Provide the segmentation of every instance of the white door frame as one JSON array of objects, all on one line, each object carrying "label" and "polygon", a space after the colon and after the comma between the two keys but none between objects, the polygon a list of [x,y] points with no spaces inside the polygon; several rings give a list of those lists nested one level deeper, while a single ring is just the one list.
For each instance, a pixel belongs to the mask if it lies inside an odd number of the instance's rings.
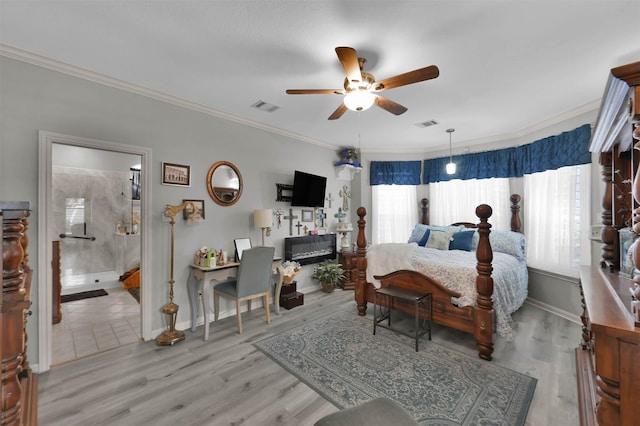
[{"label": "white door frame", "polygon": [[152,289],[151,280],[151,249],[152,245],[151,218],[151,197],[150,176],[152,168],[152,151],[148,148],[66,135],[43,131],[39,131],[38,223],[38,354],[39,358],[36,372],[41,373],[50,370],[52,355],[52,248],[50,242],[53,229],[52,194],[52,144],[59,144],[131,154],[140,155],[142,168],[141,185],[142,194],[141,207],[141,285],[144,289],[141,293],[141,325],[142,337],[145,341],[153,339],[152,333],[151,314]]}]

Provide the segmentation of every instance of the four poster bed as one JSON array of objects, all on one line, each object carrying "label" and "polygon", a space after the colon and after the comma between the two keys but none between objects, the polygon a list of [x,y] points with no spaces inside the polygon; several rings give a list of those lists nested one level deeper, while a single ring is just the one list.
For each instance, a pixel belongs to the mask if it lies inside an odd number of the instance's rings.
[{"label": "four poster bed", "polygon": [[[475,212],[480,221],[477,225],[465,222],[456,223],[448,227],[428,226],[427,200],[423,199],[422,225],[417,225],[412,234],[414,242],[405,244],[383,244],[367,247],[365,232],[366,208],[360,207],[357,211],[358,219],[357,249],[354,261],[357,272],[354,282],[354,295],[359,315],[365,316],[368,302],[373,303],[375,287],[392,285],[432,293],[432,322],[450,327],[472,334],[476,339],[480,359],[491,360],[495,331],[509,339],[511,331],[509,324],[511,314],[523,304],[527,294],[528,277],[524,255],[524,236],[520,235],[519,203],[521,198],[517,193],[510,196],[511,206],[510,231],[491,231],[488,221],[493,209],[487,205],[479,205]],[[469,234],[473,235],[473,242],[464,248],[454,247],[453,240],[466,234],[469,241]],[[428,240],[444,233],[446,247],[435,248]],[[397,301],[394,308],[412,315],[414,306]],[[426,234],[413,236],[423,229],[429,229]],[[417,243],[419,237],[423,242]]]}]

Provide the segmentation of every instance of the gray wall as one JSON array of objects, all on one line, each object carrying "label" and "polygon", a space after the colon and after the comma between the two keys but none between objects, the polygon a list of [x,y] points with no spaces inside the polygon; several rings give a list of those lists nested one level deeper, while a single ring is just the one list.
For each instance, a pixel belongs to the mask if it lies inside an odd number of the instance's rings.
[{"label": "gray wall", "polygon": [[[205,114],[0,56],[0,132],[0,199],[29,201],[31,205],[29,256],[31,267],[38,266],[38,245],[50,243],[38,230],[38,130],[144,147],[152,149],[153,169],[149,171],[152,183],[152,256],[153,310],[159,312],[153,319],[153,330],[162,329],[165,321],[159,309],[168,301],[170,227],[160,216],[167,204],[180,204],[183,199],[203,199],[205,204],[206,221],[188,226],[181,220],[176,220],[175,271],[175,302],[181,306],[177,323],[188,322],[190,313],[185,283],[188,275],[188,267],[196,250],[202,246],[221,248],[233,253],[233,238],[250,237],[255,245],[259,243],[261,232],[253,227],[252,211],[260,208],[289,209],[289,203],[276,203],[276,183],[292,184],[295,169],[328,177],[327,189],[336,199],[340,188],[347,182],[336,180],[333,164],[339,158],[334,149],[301,142],[269,132]],[[231,207],[221,207],[209,198],[205,182],[210,166],[221,160],[231,161],[240,169],[244,183],[244,190],[240,201]],[[191,165],[192,183],[190,187],[161,186],[161,165],[162,161]],[[38,305],[37,282],[39,271],[35,270],[32,312],[28,322],[29,358],[32,364],[38,363]],[[275,227],[265,243],[276,247],[276,254],[282,255],[284,238],[289,235],[288,221],[280,229]],[[312,266],[306,266],[297,279],[303,291],[320,287],[310,279]],[[333,208],[327,210],[329,231],[335,227],[338,203],[334,202]]]},{"label": "gray wall", "polygon": [[[189,320],[188,297],[184,286],[194,251],[204,245],[233,251],[232,239],[238,237],[250,237],[256,244],[260,239],[260,231],[252,227],[252,211],[258,208],[289,208],[289,204],[275,203],[276,183],[292,184],[295,169],[329,177],[327,190],[336,198],[344,182],[335,179],[333,163],[338,157],[333,149],[299,141],[259,129],[71,76],[0,56],[0,200],[27,200],[32,206],[29,254],[32,267],[38,264],[37,245],[50,243],[40,233],[38,227],[38,134],[40,130],[149,148],[153,150],[152,189],[153,276],[154,294],[152,304],[158,315],[153,318],[153,329],[162,329],[164,319],[158,310],[167,300],[167,283],[169,275],[169,226],[160,218],[166,204],[178,204],[184,199],[201,199],[205,201],[206,222],[189,226],[179,220],[176,224],[175,270],[176,288],[175,301],[184,308],[179,311],[178,323]],[[205,186],[207,171],[218,160],[230,161],[238,167],[244,180],[244,192],[239,202],[231,207],[220,207],[210,199]],[[370,154],[362,154],[363,170],[352,182],[352,207],[362,205],[371,211],[367,164],[374,159],[421,159],[442,153]],[[160,185],[162,161],[191,165],[192,185],[187,188]],[[514,140],[504,141],[503,146],[525,143],[594,121],[595,112]],[[28,324],[30,361],[37,364],[37,317],[31,316]],[[288,234],[288,224],[285,220],[281,229],[274,228],[266,243],[276,246],[276,254],[282,254],[283,240]],[[553,304],[558,296],[553,286],[541,287],[535,294]],[[312,268],[306,267],[297,278],[307,290],[318,287],[309,278]],[[334,215],[340,202],[334,202],[328,213],[330,231],[336,225]],[[33,312],[38,313],[37,270],[34,277]],[[575,298],[575,288],[560,292],[564,298]],[[600,197],[593,196],[594,210],[599,212]],[[356,222],[355,208],[351,208],[351,221]],[[419,197],[426,196],[426,188],[421,187]]]}]

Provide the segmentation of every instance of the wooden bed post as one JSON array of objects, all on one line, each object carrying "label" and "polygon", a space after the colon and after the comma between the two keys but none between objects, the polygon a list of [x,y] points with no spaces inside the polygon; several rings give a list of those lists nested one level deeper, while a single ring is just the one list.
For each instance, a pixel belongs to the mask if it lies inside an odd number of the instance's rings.
[{"label": "wooden bed post", "polygon": [[366,314],[366,300],[365,291],[367,283],[366,274],[367,267],[366,250],[367,243],[365,231],[365,226],[366,222],[364,218],[366,215],[366,209],[360,206],[357,210],[357,214],[359,218],[357,222],[358,226],[358,233],[356,243],[357,246],[355,262],[358,271],[354,288],[354,297],[357,304],[358,315],[363,316]]},{"label": "wooden bed post", "polygon": [[429,225],[428,204],[428,199],[426,198],[422,198],[421,201],[421,209],[422,213],[421,220],[421,224],[428,225]]},{"label": "wooden bed post", "polygon": [[604,152],[600,154],[600,163],[602,167],[601,171],[605,185],[605,192],[602,203],[603,210],[601,215],[603,228],[601,232],[602,248],[600,264],[602,268],[606,268],[611,272],[615,272],[615,267],[617,254],[616,250],[617,240],[617,231],[614,226],[613,221],[613,162],[611,152]]},{"label": "wooden bed post", "polygon": [[511,231],[519,233],[521,232],[521,221],[519,215],[520,208],[519,203],[521,200],[521,196],[518,194],[513,194],[510,196],[511,206],[511,210],[512,214],[510,223]]},{"label": "wooden bed post", "polygon": [[476,325],[474,333],[477,343],[480,358],[490,361],[493,350],[494,314],[492,297],[493,291],[492,265],[493,255],[489,240],[490,230],[491,226],[488,222],[488,218],[492,215],[492,208],[485,204],[476,207],[476,214],[481,221],[478,225],[479,243],[476,251],[478,275],[476,279],[476,284],[478,295],[477,301],[478,309],[474,310],[474,321]]}]

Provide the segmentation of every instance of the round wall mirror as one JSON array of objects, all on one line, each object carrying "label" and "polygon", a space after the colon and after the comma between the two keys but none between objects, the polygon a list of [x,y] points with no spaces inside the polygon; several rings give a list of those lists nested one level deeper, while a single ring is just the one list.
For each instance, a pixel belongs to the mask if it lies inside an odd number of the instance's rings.
[{"label": "round wall mirror", "polygon": [[241,174],[235,165],[226,161],[219,161],[212,165],[208,172],[207,179],[207,189],[213,201],[222,206],[229,206],[235,204],[239,199],[242,192],[243,186]]}]

